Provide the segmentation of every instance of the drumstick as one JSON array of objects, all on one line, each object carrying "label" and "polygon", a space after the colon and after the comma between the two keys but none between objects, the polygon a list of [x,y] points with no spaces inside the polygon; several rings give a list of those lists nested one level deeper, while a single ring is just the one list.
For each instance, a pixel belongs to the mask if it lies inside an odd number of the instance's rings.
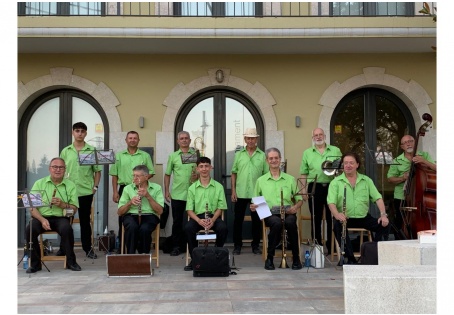
[{"label": "drumstick", "polygon": [[56,189],[57,191],[56,187],[53,192],[51,202],[50,200],[51,204],[50,207],[51,209],[53,205],[52,204],[52,199],[55,197],[56,193]]}]

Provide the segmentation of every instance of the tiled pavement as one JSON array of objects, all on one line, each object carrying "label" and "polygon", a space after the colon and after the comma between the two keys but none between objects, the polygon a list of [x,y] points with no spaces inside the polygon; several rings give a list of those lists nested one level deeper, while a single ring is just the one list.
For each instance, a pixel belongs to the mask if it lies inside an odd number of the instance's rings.
[{"label": "tiled pavement", "polygon": [[[76,249],[77,262],[82,267],[82,271],[78,272],[63,269],[63,262],[45,262],[50,272],[45,269],[29,276],[22,268],[22,262],[17,268],[17,312],[25,314],[55,313],[104,314],[125,313],[182,314],[207,313],[211,314],[230,313],[240,314],[245,313],[294,313],[298,314],[311,313],[319,314],[334,313],[344,313],[343,271],[333,263],[326,262],[323,269],[306,268],[299,270],[277,268],[280,264],[280,258],[275,258],[276,271],[266,271],[261,255],[254,255],[248,247],[244,247],[240,256],[234,256],[234,266],[238,268],[237,275],[221,278],[194,278],[191,272],[184,271],[185,255],[173,257],[167,254],[160,253],[160,268],[154,267],[154,275],[150,277],[108,277],[105,254],[97,251],[98,259],[92,260],[85,257],[82,249]],[[23,250],[18,250],[18,261],[22,258]],[[234,247],[227,245],[231,253]]]}]

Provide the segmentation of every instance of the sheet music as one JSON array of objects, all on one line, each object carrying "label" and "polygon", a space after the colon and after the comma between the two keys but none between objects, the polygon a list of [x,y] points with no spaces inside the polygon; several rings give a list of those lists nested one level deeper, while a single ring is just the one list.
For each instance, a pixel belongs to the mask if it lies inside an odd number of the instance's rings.
[{"label": "sheet music", "polygon": [[270,209],[267,204],[265,200],[264,196],[257,196],[259,197],[254,197],[252,198],[252,202],[258,206],[256,210],[258,215],[260,219],[263,219],[268,217],[272,215]]}]

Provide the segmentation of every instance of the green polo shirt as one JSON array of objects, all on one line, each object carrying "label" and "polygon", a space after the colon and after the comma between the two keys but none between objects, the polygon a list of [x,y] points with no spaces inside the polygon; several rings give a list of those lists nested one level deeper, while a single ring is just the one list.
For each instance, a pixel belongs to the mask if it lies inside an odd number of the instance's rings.
[{"label": "green polo shirt", "polygon": [[[45,193],[42,197],[43,203],[50,204],[53,194],[54,190],[56,190],[55,198],[60,198],[63,202],[79,207],[77,191],[76,185],[71,181],[64,178],[61,183],[56,185],[53,183],[50,176],[48,176],[43,178],[36,181],[32,187],[32,191],[44,191]],[[63,208],[58,207],[54,205],[51,207],[47,206],[39,207],[38,210],[42,216],[47,217],[51,216],[55,216],[59,217],[63,216]]]},{"label": "green polo shirt", "polygon": [[[169,176],[173,173],[172,185],[171,190],[172,199],[181,200],[186,201],[187,197],[187,192],[190,185],[190,180],[193,168],[195,169],[197,165],[194,163],[183,164],[181,157],[183,153],[180,149],[171,154],[168,159],[167,166],[165,174]],[[191,147],[187,153],[196,154],[196,151]]]},{"label": "green polo shirt", "polygon": [[[402,177],[404,173],[410,171],[411,161],[407,159],[403,153],[395,158],[391,164],[387,174],[387,178],[394,177]],[[404,192],[403,187],[404,189],[405,181],[396,185],[394,189],[394,198],[404,200],[405,198]],[[417,155],[421,156],[429,162],[434,163],[433,159],[430,156],[427,152],[417,151]]]},{"label": "green polo shirt", "polygon": [[[126,185],[124,189],[121,197],[118,204],[118,208],[122,207],[130,201],[134,197],[138,195],[138,190],[137,186],[133,183]],[[147,190],[150,195],[159,205],[164,206],[164,198],[161,186],[155,183],[148,182],[148,186]],[[158,215],[152,207],[149,202],[146,198],[142,198],[141,207],[142,211],[142,215],[147,215],[151,214]],[[132,205],[126,214],[133,214],[138,215],[138,206]]]},{"label": "green polo shirt", "polygon": [[223,210],[227,210],[227,205],[225,196],[224,187],[218,182],[211,178],[209,184],[205,188],[200,182],[200,180],[198,180],[191,185],[188,190],[187,200],[186,207],[186,211],[190,210],[194,211],[196,215],[205,213],[206,205],[208,203],[208,211],[213,214],[214,214],[217,209]]},{"label": "green polo shirt", "polygon": [[[101,171],[102,167],[99,165],[79,165],[79,155],[76,149],[73,144],[71,144],[63,149],[60,154],[60,158],[64,159],[66,166],[66,174],[67,178],[74,182],[77,188],[78,196],[84,196],[93,194],[94,180],[94,173]],[[80,153],[87,153],[91,152],[95,150],[95,148],[87,143],[86,142]]]},{"label": "green polo shirt", "polygon": [[317,183],[330,183],[334,176],[329,176],[324,173],[322,169],[322,163],[328,160],[333,161],[341,158],[342,154],[339,148],[335,146],[327,144],[323,154],[320,154],[315,145],[305,150],[303,153],[302,159],[300,167],[300,175],[307,175],[308,182],[312,182],[317,174]]},{"label": "green polo shirt", "polygon": [[275,179],[272,177],[270,171],[259,178],[256,182],[254,192],[254,196],[263,196],[265,199],[270,209],[274,206],[281,206],[281,187],[283,194],[283,202],[284,206],[292,205],[302,199],[301,195],[295,195],[298,191],[297,183],[295,178],[287,173],[281,172],[279,178]]},{"label": "green polo shirt", "polygon": [[118,185],[127,185],[133,183],[133,168],[138,165],[145,165],[149,170],[149,174],[155,175],[155,173],[152,161],[150,155],[146,152],[142,150],[138,149],[134,154],[130,154],[127,149],[121,151],[116,153],[115,164],[112,165],[109,172],[109,175],[118,177]]},{"label": "green polo shirt", "polygon": [[365,175],[358,173],[355,187],[352,187],[349,182],[344,173],[333,179],[329,186],[327,200],[327,204],[335,204],[338,211],[342,213],[344,193],[344,185],[346,185],[346,209],[347,217],[352,218],[362,218],[366,216],[369,210],[370,202],[375,202],[382,197],[372,180]]},{"label": "green polo shirt", "polygon": [[269,171],[269,167],[266,161],[266,156],[264,152],[257,147],[251,157],[246,148],[242,148],[240,151],[236,152],[231,172],[236,174],[236,179],[235,186],[237,197],[251,199],[254,195],[254,189],[255,183],[259,177],[263,175]]}]

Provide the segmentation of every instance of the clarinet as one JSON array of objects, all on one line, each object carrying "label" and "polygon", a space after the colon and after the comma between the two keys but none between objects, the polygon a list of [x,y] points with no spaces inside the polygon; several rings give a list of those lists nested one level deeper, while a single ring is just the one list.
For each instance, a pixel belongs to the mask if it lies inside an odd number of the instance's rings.
[{"label": "clarinet", "polygon": [[280,197],[281,195],[280,215],[281,215],[282,231],[282,259],[279,268],[289,268],[289,267],[286,260],[285,245],[286,236],[285,221],[285,209],[284,205],[283,190],[281,186]]},{"label": "clarinet", "polygon": [[342,223],[341,246],[341,250],[340,265],[342,266],[344,262],[345,246],[347,229],[346,210],[346,184],[344,184],[344,189],[343,202],[342,213],[344,214],[345,218],[345,219]]},{"label": "clarinet", "polygon": [[[140,202],[138,206],[137,205],[138,215],[138,222],[140,226],[141,223],[142,207],[142,197],[139,195],[138,195]],[[137,187],[138,187],[139,190],[140,186],[140,180],[139,178],[139,183]]]}]

